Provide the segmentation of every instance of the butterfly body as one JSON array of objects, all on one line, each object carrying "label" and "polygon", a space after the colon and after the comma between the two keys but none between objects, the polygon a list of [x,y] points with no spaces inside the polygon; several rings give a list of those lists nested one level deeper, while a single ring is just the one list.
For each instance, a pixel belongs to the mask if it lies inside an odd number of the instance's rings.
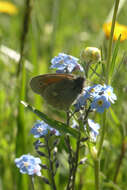
[{"label": "butterfly body", "polygon": [[36,93],[40,94],[47,102],[49,104],[56,108],[66,110],[68,110],[70,106],[75,100],[77,97],[82,91],[84,84],[84,80],[86,80],[82,77],[75,77],[74,75],[68,74],[47,74],[43,75],[40,75],[33,78],[32,78],[30,83],[32,90]]}]

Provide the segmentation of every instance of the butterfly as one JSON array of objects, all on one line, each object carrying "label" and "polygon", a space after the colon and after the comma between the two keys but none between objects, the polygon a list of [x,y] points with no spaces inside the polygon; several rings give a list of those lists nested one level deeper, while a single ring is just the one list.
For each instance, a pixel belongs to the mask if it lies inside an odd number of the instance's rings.
[{"label": "butterfly", "polygon": [[39,75],[31,79],[30,84],[31,87],[34,92],[41,95],[46,101],[49,104],[55,108],[65,110],[67,111],[74,102],[78,96],[82,91],[84,86],[85,80],[85,78],[80,76],[77,77],[77,76],[70,74],[62,74],[57,73],[53,74],[49,74]]}]

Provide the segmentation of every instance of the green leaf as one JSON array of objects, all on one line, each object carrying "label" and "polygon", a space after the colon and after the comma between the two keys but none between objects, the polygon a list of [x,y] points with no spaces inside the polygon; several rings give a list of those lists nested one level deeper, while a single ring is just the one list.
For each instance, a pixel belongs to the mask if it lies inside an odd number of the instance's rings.
[{"label": "green leaf", "polygon": [[112,108],[110,108],[110,113],[114,122],[115,122],[115,124],[119,125],[120,123],[119,119],[118,118]]},{"label": "green leaf", "polygon": [[107,182],[105,182],[104,181],[103,186],[109,188],[107,189],[113,188],[115,190],[122,190],[119,186],[111,181]]},{"label": "green leaf", "polygon": [[114,72],[116,60],[118,54],[120,41],[121,35],[120,35],[116,43],[115,47],[112,58],[110,69],[109,73],[110,81]]},{"label": "green leaf", "polygon": [[23,101],[20,102],[29,110],[35,114],[41,119],[53,128],[54,128],[63,134],[69,134],[76,138],[77,140],[78,138],[80,133],[75,129],[72,128],[61,122],[50,118],[46,115],[33,107],[30,106],[30,105]]}]

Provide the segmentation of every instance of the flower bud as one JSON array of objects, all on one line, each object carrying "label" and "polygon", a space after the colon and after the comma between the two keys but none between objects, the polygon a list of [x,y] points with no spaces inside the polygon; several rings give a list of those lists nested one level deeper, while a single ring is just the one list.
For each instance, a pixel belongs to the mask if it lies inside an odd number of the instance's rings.
[{"label": "flower bud", "polygon": [[84,158],[80,160],[79,165],[81,164],[85,164],[87,160],[87,158],[85,156]]},{"label": "flower bud", "polygon": [[81,57],[84,61],[88,63],[88,62],[91,63],[95,63],[101,61],[101,52],[98,48],[94,47],[88,47],[84,49],[81,53]]}]

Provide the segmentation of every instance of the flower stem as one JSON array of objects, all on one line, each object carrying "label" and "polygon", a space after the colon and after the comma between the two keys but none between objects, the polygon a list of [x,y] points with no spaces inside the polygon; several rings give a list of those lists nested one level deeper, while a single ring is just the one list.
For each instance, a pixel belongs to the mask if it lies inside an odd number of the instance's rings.
[{"label": "flower stem", "polygon": [[17,76],[19,76],[21,71],[23,57],[24,55],[24,51],[26,40],[26,39],[28,32],[30,24],[30,19],[32,7],[32,0],[26,0],[26,5],[24,15],[23,22],[23,26],[21,36],[20,52],[20,59],[18,65],[17,72]]},{"label": "flower stem", "polygon": [[51,154],[49,145],[48,138],[45,138],[45,140],[47,148],[48,155],[49,163],[49,169],[51,181],[51,184],[52,190],[56,190],[57,189],[56,186],[54,178],[54,171],[53,166],[53,162],[51,158]]},{"label": "flower stem", "polygon": [[101,152],[102,148],[104,139],[106,127],[106,110],[103,115],[103,125],[102,129],[101,134],[99,145],[97,156],[99,159]]},{"label": "flower stem", "polygon": [[99,175],[100,166],[99,159],[95,159],[94,161],[94,165],[95,179],[95,190],[99,190],[100,188]]},{"label": "flower stem", "polygon": [[78,140],[77,141],[76,151],[75,155],[75,159],[73,172],[72,181],[72,190],[76,189],[75,188],[75,181],[76,175],[78,164],[79,155],[80,145],[80,136],[82,135],[80,135]]},{"label": "flower stem", "polygon": [[[66,188],[66,190],[70,190],[71,186],[72,178],[72,174],[74,166],[73,160],[72,147],[71,149],[70,139],[68,135],[65,137],[65,142],[66,142],[69,154],[68,162],[69,166],[69,173],[68,182]],[[69,111],[67,111],[66,115],[67,113],[67,122],[66,122],[69,127],[69,119],[70,121]]]},{"label": "flower stem", "polygon": [[73,161],[74,163],[73,159],[72,150],[70,142],[70,139],[68,135],[66,138],[65,138],[68,150],[69,154],[68,162],[69,164],[69,174],[68,181],[67,185],[66,190],[70,190],[72,181],[72,176],[74,165]]},{"label": "flower stem", "polygon": [[117,178],[120,170],[120,168],[122,164],[123,159],[124,159],[127,147],[127,143],[125,139],[123,139],[121,147],[121,152],[116,165],[116,168],[114,176],[113,181],[115,184],[117,182]]},{"label": "flower stem", "polygon": [[32,188],[30,189],[34,190],[34,176],[30,176],[31,184]]},{"label": "flower stem", "polygon": [[[99,175],[100,167],[99,162],[100,164],[100,156],[103,144],[106,128],[106,117],[107,113],[105,110],[103,117],[103,126],[100,139],[99,146],[97,154],[97,159],[94,160],[94,165],[95,165],[94,169],[95,173],[95,189],[98,190],[100,189]],[[117,13],[120,0],[115,0],[115,4],[113,16],[112,20],[111,35],[110,33],[109,45],[107,55],[107,61],[106,76],[106,81],[108,85],[109,83],[109,77],[110,63],[112,52],[113,38],[115,26],[116,17]]]},{"label": "flower stem", "polygon": [[107,85],[109,82],[109,77],[110,63],[112,50],[113,38],[115,26],[116,17],[117,13],[120,0],[115,0],[115,4],[114,11],[113,15],[112,22],[111,32],[109,40],[109,45],[107,55],[107,68],[106,75]]},{"label": "flower stem", "polygon": [[95,180],[95,188],[96,190],[100,190],[100,181],[99,177],[100,165],[100,156],[101,152],[104,139],[105,132],[106,126],[106,112],[104,112],[103,119],[103,128],[102,128],[100,140],[99,145],[98,151],[96,157],[94,159],[94,166]]}]

